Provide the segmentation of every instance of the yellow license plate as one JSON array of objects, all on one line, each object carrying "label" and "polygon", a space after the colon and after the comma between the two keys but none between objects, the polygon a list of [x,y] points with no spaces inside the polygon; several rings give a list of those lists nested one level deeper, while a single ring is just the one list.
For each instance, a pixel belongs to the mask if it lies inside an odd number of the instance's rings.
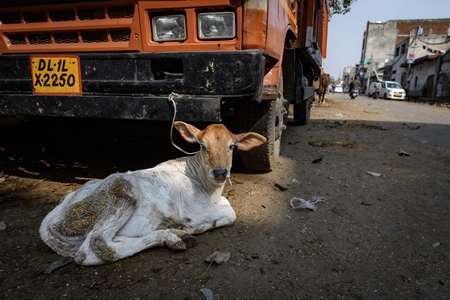
[{"label": "yellow license plate", "polygon": [[53,95],[58,94],[62,95],[73,94],[81,94],[82,92],[80,65],[79,57],[67,55],[68,56],[40,56],[38,55],[30,57],[32,82],[35,94],[49,94]]}]

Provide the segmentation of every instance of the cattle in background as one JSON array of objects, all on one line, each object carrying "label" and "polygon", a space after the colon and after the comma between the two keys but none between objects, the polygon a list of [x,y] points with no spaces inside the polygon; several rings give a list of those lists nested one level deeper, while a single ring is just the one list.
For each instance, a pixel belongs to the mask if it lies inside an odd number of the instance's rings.
[{"label": "cattle in background", "polygon": [[219,227],[233,224],[236,218],[235,213],[228,200],[222,196],[225,181],[230,178],[230,171],[232,164],[232,153],[234,148],[245,151],[249,150],[266,142],[266,138],[254,132],[233,134],[222,124],[209,125],[202,131],[193,126],[183,122],[175,122],[174,126],[187,142],[200,144],[201,150],[194,155],[167,161],[149,169],[113,174],[102,180],[93,180],[86,183],[78,190],[70,193],[44,219],[40,228],[41,238],[46,244],[60,255],[73,258],[76,263],[87,266],[107,263],[131,256],[147,248],[165,245],[174,250],[185,250],[195,242],[194,235]]},{"label": "cattle in background", "polygon": [[325,101],[325,95],[330,84],[330,75],[327,73],[322,73],[320,80],[320,84],[319,88],[317,92],[319,96],[318,100],[318,104],[323,104]]}]

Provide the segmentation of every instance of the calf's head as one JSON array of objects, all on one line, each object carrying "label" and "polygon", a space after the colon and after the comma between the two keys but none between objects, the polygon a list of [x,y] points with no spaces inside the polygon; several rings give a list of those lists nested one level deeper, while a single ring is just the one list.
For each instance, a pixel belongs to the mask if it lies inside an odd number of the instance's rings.
[{"label": "calf's head", "polygon": [[213,183],[221,184],[230,177],[230,171],[232,164],[232,157],[233,149],[236,148],[243,151],[247,151],[266,142],[266,138],[259,134],[252,132],[238,134],[234,134],[227,129],[223,124],[214,124],[210,125],[203,130],[200,130],[194,126],[180,121],[174,122],[174,127],[178,130],[185,140],[191,143],[199,143],[201,148],[199,154],[201,158],[206,175]]}]

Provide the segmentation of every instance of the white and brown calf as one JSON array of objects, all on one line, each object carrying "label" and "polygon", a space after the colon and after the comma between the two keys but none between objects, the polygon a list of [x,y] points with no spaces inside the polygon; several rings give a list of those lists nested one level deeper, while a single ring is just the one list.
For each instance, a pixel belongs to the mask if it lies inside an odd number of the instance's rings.
[{"label": "white and brown calf", "polygon": [[76,191],[68,194],[44,219],[40,228],[41,238],[46,244],[60,255],[73,258],[76,263],[83,265],[97,265],[115,261],[135,254],[150,247],[165,245],[172,249],[184,250],[195,241],[193,234],[199,234],[216,227],[231,225],[236,220],[236,215],[228,200],[221,195],[224,187],[224,181],[230,177],[233,147],[245,151],[262,144],[267,140],[257,133],[232,134],[225,126],[218,124],[210,125],[203,131],[181,121],[173,124],[187,141],[192,143],[196,142],[201,145],[201,150],[195,155],[167,161],[149,169],[113,174],[102,180],[91,180]]}]

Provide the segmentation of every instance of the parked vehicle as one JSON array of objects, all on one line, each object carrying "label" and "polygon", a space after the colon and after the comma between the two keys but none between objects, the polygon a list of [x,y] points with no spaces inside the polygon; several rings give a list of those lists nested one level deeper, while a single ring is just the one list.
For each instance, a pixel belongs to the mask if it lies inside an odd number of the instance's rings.
[{"label": "parked vehicle", "polygon": [[[381,85],[381,89],[379,95],[379,97],[381,97],[385,99],[400,100],[404,100],[406,96],[406,92],[405,91],[398,82],[390,81],[380,81]],[[375,86],[376,82],[372,82],[369,87],[368,97],[372,97],[375,92],[376,92],[376,88]]]},{"label": "parked vehicle", "polygon": [[349,93],[351,99],[355,99],[359,94],[359,89],[356,87],[354,87],[350,93],[350,95]]},{"label": "parked vehicle", "polygon": [[322,61],[326,54],[328,23],[328,1],[324,0],[198,0],[194,1],[110,0],[16,0],[0,2],[0,114],[9,115],[79,117],[171,121],[175,110],[179,121],[208,123],[223,122],[234,132],[256,131],[269,139],[265,144],[242,154],[244,165],[250,169],[272,171],[280,152],[281,136],[286,126],[289,107],[292,103],[294,122],[301,125],[308,123],[315,90],[322,72]]},{"label": "parked vehicle", "polygon": [[337,85],[335,89],[335,92],[340,93],[344,92],[343,91],[342,85]]}]

